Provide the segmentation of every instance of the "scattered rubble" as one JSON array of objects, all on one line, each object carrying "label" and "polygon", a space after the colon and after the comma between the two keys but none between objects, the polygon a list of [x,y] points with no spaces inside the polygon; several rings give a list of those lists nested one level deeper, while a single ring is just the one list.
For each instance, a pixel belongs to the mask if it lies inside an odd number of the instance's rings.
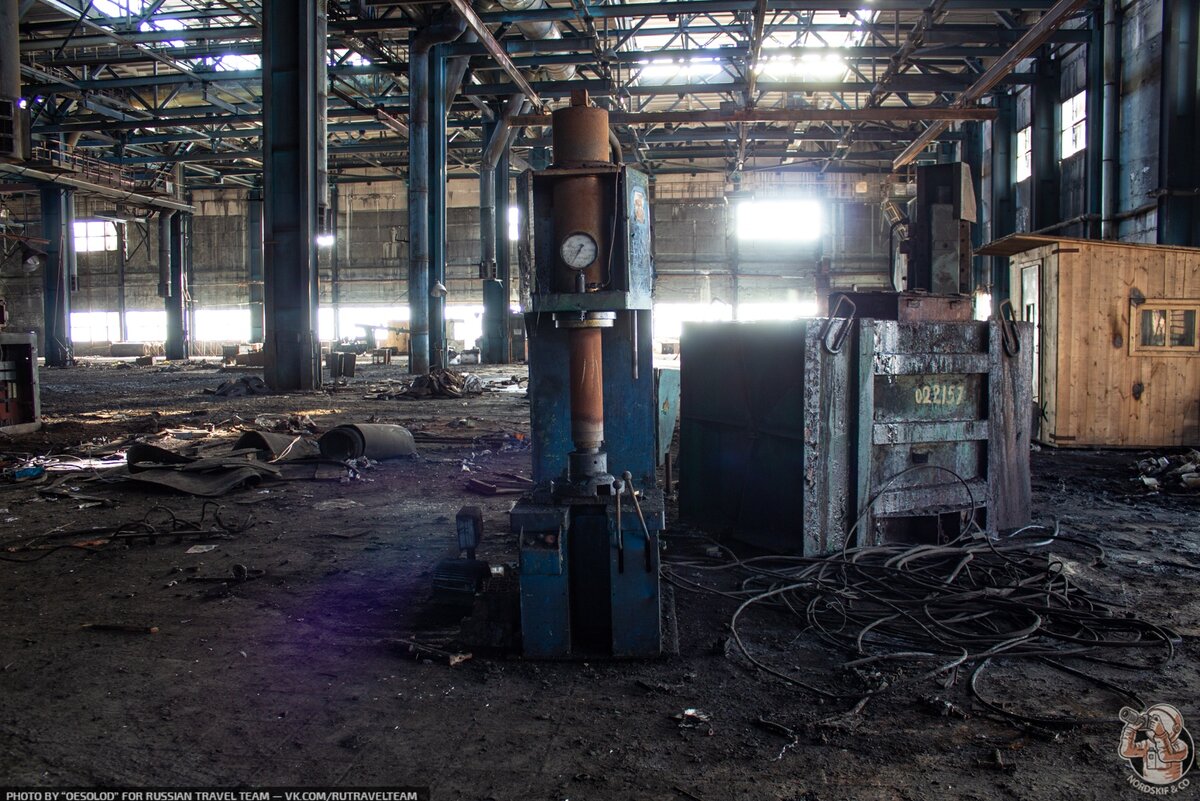
[{"label": "scattered rubble", "polygon": [[1184,453],[1166,456],[1156,455],[1141,459],[1135,464],[1139,475],[1132,480],[1141,483],[1146,489],[1154,491],[1163,490],[1181,492],[1193,492],[1200,491],[1200,451],[1190,450]]},{"label": "scattered rubble", "polygon": [[230,398],[272,394],[270,389],[262,378],[255,376],[241,376],[241,377],[224,381],[214,390],[205,389],[202,393],[219,397]]}]

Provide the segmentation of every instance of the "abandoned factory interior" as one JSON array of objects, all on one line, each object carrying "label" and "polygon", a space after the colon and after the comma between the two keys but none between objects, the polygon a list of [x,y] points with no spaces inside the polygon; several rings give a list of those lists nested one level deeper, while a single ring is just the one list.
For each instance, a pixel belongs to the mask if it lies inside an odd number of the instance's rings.
[{"label": "abandoned factory interior", "polygon": [[0,801],[1105,801],[1200,792],[1200,191],[1200,2],[1193,0],[0,0]]}]

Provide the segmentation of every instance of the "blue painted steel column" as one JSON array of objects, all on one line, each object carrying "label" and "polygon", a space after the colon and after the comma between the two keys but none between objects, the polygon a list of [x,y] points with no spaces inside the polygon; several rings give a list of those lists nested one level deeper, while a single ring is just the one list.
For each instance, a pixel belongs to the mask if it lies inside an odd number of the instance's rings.
[{"label": "blue painted steel column", "polygon": [[1200,121],[1200,12],[1195,1],[1181,0],[1177,2],[1163,2],[1163,58],[1159,161],[1158,240],[1160,244],[1191,246],[1200,245],[1200,158],[1197,153],[1196,131]]},{"label": "blue painted steel column", "polygon": [[[1016,214],[1014,170],[1015,166],[1013,149],[1015,133],[1015,119],[1016,107],[1015,98],[1007,92],[999,92],[994,96],[998,115],[991,123],[991,238],[994,240],[1013,233],[1016,227]],[[998,313],[1000,304],[1010,295],[1008,264],[1007,257],[996,256],[991,258],[993,313]]]},{"label": "blue painted steel column", "polygon": [[317,0],[263,0],[264,195],[263,208],[264,272],[265,379],[272,388],[282,391],[309,390],[320,387],[319,342],[315,329],[318,303],[317,254],[317,139],[319,126],[316,83],[320,60],[325,58],[326,44],[317,40]]},{"label": "blue painted steel column", "polygon": [[165,298],[165,308],[167,320],[167,329],[165,345],[165,355],[168,360],[179,360],[188,358],[189,350],[187,315],[187,289],[184,235],[184,220],[185,212],[176,212],[170,216],[169,287],[168,294]]},{"label": "blue painted steel column", "polygon": [[465,21],[456,14],[450,19],[427,26],[410,39],[409,58],[409,105],[408,240],[408,291],[410,343],[409,372],[415,374],[428,374],[430,368],[429,293],[430,254],[429,183],[430,151],[429,147],[430,91],[430,50],[435,44],[454,40],[465,30]]},{"label": "blue painted steel column", "polygon": [[[445,287],[445,265],[447,245],[446,207],[447,199],[447,116],[446,95],[447,67],[444,45],[435,45],[430,54],[430,79],[429,96],[430,126],[429,177],[430,181],[429,212],[430,235],[428,283],[431,292],[439,283]],[[429,294],[429,362],[432,367],[444,367],[446,363],[446,342],[445,297]]]},{"label": "blue painted steel column", "polygon": [[509,208],[511,204],[510,175],[510,150],[506,145],[497,162],[495,173],[495,195],[496,277],[501,285],[500,329],[499,329],[500,341],[496,363],[506,364],[511,362],[511,338],[508,318],[511,294],[511,243],[509,237]]},{"label": "blue painted steel column", "polygon": [[263,194],[261,189],[254,189],[249,192],[247,208],[247,253],[250,321],[250,343],[262,343],[264,339],[263,318]]},{"label": "blue painted steel column", "polygon": [[71,264],[74,253],[73,220],[71,190],[49,185],[40,190],[41,205],[42,237],[48,240],[45,246],[46,258],[44,267],[43,300],[44,308],[43,349],[46,366],[63,367],[72,363],[72,344],[70,335],[71,283]]}]

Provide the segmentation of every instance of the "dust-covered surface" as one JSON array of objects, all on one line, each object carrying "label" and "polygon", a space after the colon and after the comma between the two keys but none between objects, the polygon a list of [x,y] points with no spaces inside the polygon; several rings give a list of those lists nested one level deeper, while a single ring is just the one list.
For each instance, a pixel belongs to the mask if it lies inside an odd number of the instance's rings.
[{"label": "dust-covered surface", "polygon": [[[29,565],[0,562],[0,785],[431,785],[434,799],[942,799],[1138,797],[1117,754],[1123,697],[1029,664],[999,665],[988,676],[988,696],[1024,710],[1098,717],[1101,724],[1060,732],[1024,730],[985,714],[961,688],[926,683],[880,696],[852,715],[852,703],[824,702],[751,669],[729,646],[726,624],[737,603],[709,594],[676,591],[682,654],[659,662],[538,663],[482,654],[456,667],[408,659],[394,640],[438,627],[428,603],[430,570],[453,549],[453,515],[463,504],[483,507],[487,537],[481,557],[500,564],[516,559],[505,518],[512,496],[478,496],[463,490],[468,478],[529,471],[529,454],[518,445],[528,430],[528,405],[519,389],[457,400],[366,400],[362,396],[401,369],[367,365],[345,391],[222,399],[200,393],[233,376],[210,367],[167,372],[107,364],[42,372],[46,432],[0,441],[0,452],[43,454],[169,430],[153,442],[171,448],[203,447],[209,426],[219,438],[265,414],[306,417],[319,429],[337,422],[399,422],[426,436],[418,458],[380,464],[354,480],[303,480],[252,487],[219,499],[228,518],[254,520],[242,533],[52,551]],[[1121,674],[1120,682],[1152,702],[1174,703],[1194,731],[1200,730],[1195,652],[1200,626],[1195,588],[1200,562],[1200,495],[1151,493],[1134,479],[1136,454],[1043,451],[1033,454],[1035,519],[1059,518],[1065,532],[1105,547],[1099,565],[1074,548],[1062,549],[1067,569],[1092,592],[1183,635],[1174,661],[1162,670]],[[135,521],[159,504],[190,520],[199,519],[204,500],[120,484],[79,483],[80,493],[114,501],[113,507],[39,498],[36,484],[0,485],[0,540]],[[753,622],[754,646],[798,654],[791,668],[815,684],[846,682],[838,667],[846,655],[815,648],[794,650],[797,631],[765,614]],[[667,559],[702,553],[703,542],[682,534],[670,543]],[[487,381],[507,378],[522,368],[468,368]],[[188,579],[231,576],[238,564],[251,578],[226,584]],[[158,629],[155,634],[84,627],[86,623]],[[45,551],[0,553],[9,559],[30,559]],[[186,553],[196,544],[217,546],[203,553]]]}]

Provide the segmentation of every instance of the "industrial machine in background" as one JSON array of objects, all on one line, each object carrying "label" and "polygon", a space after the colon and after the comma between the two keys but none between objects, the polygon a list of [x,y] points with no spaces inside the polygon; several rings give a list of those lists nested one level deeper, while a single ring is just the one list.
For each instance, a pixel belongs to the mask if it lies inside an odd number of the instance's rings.
[{"label": "industrial machine in background", "polygon": [[0,432],[8,434],[19,434],[37,430],[41,427],[40,398],[37,358],[37,335],[33,333],[10,333],[2,331],[8,320],[6,306],[0,298]]},{"label": "industrial machine in background", "polygon": [[587,657],[653,657],[663,652],[659,574],[659,534],[665,526],[663,493],[656,484],[657,418],[650,324],[652,277],[648,177],[620,162],[619,151],[611,147],[607,111],[589,104],[586,92],[573,92],[570,106],[553,111],[553,165],[533,175],[531,308],[527,314],[534,490],[515,503],[509,518],[520,547],[519,588],[522,650],[526,656],[544,658]]}]

